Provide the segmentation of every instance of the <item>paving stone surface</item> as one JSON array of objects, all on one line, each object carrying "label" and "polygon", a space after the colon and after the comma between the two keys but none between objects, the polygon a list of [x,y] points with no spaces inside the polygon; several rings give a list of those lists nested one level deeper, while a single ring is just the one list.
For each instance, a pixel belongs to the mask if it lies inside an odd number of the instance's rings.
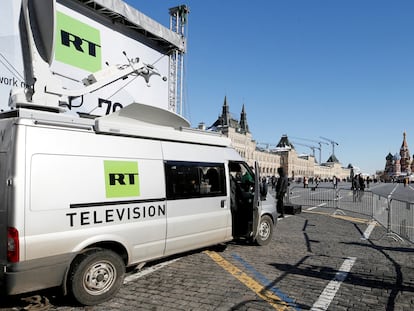
[{"label": "paving stone surface", "polygon": [[[334,210],[326,208],[319,208],[282,218],[276,226],[272,241],[269,245],[260,247],[239,242],[228,243],[226,247],[199,250],[178,256],[177,260],[165,259],[163,267],[124,284],[116,297],[107,303],[91,307],[80,307],[47,291],[36,294],[50,301],[44,304],[44,308],[33,306],[31,310],[56,310],[60,311],[79,310],[97,311],[102,310],[275,310],[311,310],[317,301],[325,302],[325,309],[313,310],[397,310],[406,311],[414,309],[414,245],[407,242],[398,241],[386,235],[386,230],[380,226],[376,226],[368,239],[361,238],[368,226],[369,219],[358,214],[333,215]],[[0,297],[0,311],[21,310],[29,305],[22,300],[23,297]],[[339,271],[346,260],[355,260],[348,273]],[[219,262],[213,260],[212,254],[223,260]],[[230,267],[231,271],[225,269],[226,265]]]}]

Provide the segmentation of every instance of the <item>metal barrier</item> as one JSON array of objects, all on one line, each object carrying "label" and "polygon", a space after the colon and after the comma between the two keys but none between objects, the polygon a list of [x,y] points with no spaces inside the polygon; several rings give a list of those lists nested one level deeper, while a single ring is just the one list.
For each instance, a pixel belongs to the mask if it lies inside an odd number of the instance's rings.
[{"label": "metal barrier", "polygon": [[[387,198],[386,223],[383,218],[381,224],[387,228],[387,234],[392,237],[397,238],[394,234],[396,234],[401,237],[414,243],[414,204],[408,202],[400,201],[389,197]],[[374,220],[376,217],[374,214]]]},{"label": "metal barrier", "polygon": [[414,243],[414,203],[405,202],[394,199],[390,196],[386,197],[374,194],[369,190],[360,192],[355,190],[340,188],[336,189],[331,187],[312,187],[306,188],[293,186],[289,188],[288,194],[285,198],[286,203],[312,207],[318,207],[335,208],[335,213],[340,213],[346,211],[366,215],[371,217],[387,229],[387,235],[395,239],[403,240],[402,238]]},{"label": "metal barrier", "polygon": [[370,191],[365,191],[342,189],[338,189],[338,204],[337,208],[341,210],[352,211],[352,212],[367,215],[372,217],[373,213],[373,193]]},{"label": "metal barrier", "polygon": [[288,194],[285,198],[287,203],[296,204],[304,206],[319,207],[331,207],[336,208],[338,203],[336,189],[324,187],[315,187],[303,188],[294,186],[289,188]]}]

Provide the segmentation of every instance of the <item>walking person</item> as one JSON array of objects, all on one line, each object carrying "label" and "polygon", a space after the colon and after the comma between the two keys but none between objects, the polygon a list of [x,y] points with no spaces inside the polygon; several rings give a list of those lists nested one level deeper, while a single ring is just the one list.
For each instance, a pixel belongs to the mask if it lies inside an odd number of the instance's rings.
[{"label": "walking person", "polygon": [[358,197],[359,197],[359,187],[360,189],[359,180],[359,176],[357,175],[356,174],[353,178],[352,182],[353,198],[353,202],[356,202]]},{"label": "walking person", "polygon": [[338,183],[338,179],[334,174],[333,178],[333,182],[332,180],[333,184],[334,189],[337,189]]},{"label": "walking person", "polygon": [[366,180],[367,189],[369,189],[370,180],[371,182],[369,175],[368,177],[367,175]]},{"label": "walking person", "polygon": [[276,189],[275,188],[276,182],[276,177],[273,175],[271,178],[272,190]]},{"label": "walking person", "polygon": [[268,185],[266,177],[262,177],[262,179],[260,185],[260,200],[262,201],[266,200],[266,198],[268,191]]},{"label": "walking person", "polygon": [[361,173],[359,176],[359,200],[361,203],[362,199],[362,198],[364,194],[365,186],[365,182],[363,177]]},{"label": "walking person", "polygon": [[276,185],[276,192],[277,206],[277,210],[280,214],[279,218],[280,217],[283,218],[284,216],[284,207],[283,200],[286,193],[288,189],[288,179],[282,167],[278,167],[277,171],[279,175],[279,178]]}]

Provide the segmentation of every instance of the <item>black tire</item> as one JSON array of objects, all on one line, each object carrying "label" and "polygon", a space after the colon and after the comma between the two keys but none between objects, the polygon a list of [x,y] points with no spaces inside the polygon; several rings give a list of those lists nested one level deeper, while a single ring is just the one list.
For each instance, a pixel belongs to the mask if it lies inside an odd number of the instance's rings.
[{"label": "black tire", "polygon": [[112,251],[98,248],[84,252],[75,258],[68,276],[68,290],[76,301],[83,305],[95,305],[106,301],[114,297],[119,290],[123,282],[125,273],[125,265],[121,257]]},{"label": "black tire", "polygon": [[258,245],[263,246],[269,244],[272,238],[274,225],[272,220],[270,216],[266,215],[265,215],[261,217],[259,227],[258,233],[256,238],[256,242]]}]

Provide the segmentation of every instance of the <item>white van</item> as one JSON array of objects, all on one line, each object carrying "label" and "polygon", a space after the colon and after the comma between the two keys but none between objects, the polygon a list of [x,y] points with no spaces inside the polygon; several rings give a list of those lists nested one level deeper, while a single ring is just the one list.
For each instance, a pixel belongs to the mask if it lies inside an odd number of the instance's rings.
[{"label": "white van", "polygon": [[[114,296],[122,284],[126,267],[182,252],[228,241],[240,237],[249,239],[263,245],[270,241],[276,220],[275,204],[269,195],[266,201],[258,202],[258,174],[254,174],[235,150],[230,147],[230,140],[217,134],[186,128],[178,115],[150,106],[132,104],[110,115],[93,119],[23,108],[0,114],[0,283],[7,294],[11,295],[53,287],[60,287],[82,304],[89,305],[100,303]],[[267,203],[266,211],[262,211],[262,203]]]}]

